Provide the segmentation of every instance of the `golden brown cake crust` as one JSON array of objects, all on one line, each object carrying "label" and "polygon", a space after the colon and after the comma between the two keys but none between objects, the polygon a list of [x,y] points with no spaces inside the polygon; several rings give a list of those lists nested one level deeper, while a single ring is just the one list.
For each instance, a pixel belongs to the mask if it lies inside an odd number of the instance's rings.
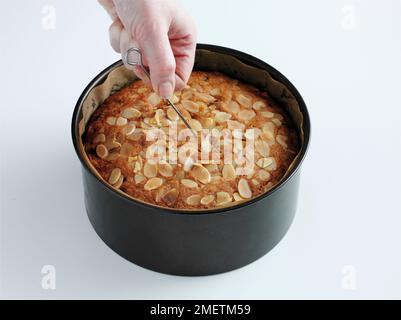
[{"label": "golden brown cake crust", "polygon": [[[224,129],[242,127],[246,129],[254,128],[257,136],[255,147],[255,164],[252,175],[231,177],[230,165],[198,164],[189,169],[180,164],[170,166],[156,165],[146,160],[146,150],[153,142],[146,141],[145,132],[153,127],[158,127],[165,131],[168,124],[175,120],[176,115],[166,103],[158,98],[141,80],[136,81],[110,96],[93,114],[87,126],[84,138],[84,147],[90,161],[104,180],[134,198],[155,205],[181,209],[206,209],[237,204],[264,193],[278,183],[283,176],[299,150],[298,134],[289,118],[277,104],[265,93],[219,73],[195,71],[191,76],[187,87],[180,92],[176,92],[174,99],[176,104],[193,127]],[[199,178],[199,173],[206,174],[206,182]],[[179,120],[178,127],[184,129],[183,122]]]}]

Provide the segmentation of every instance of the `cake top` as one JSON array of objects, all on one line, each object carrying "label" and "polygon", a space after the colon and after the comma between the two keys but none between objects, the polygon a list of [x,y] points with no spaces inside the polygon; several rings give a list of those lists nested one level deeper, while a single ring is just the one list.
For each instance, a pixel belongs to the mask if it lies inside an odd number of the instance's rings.
[{"label": "cake top", "polygon": [[196,71],[191,75],[187,86],[180,92],[176,92],[172,100],[197,134],[196,138],[185,126],[173,109],[148,88],[140,79],[136,81],[110,96],[94,113],[88,123],[84,140],[85,151],[94,167],[106,182],[130,196],[146,203],[169,208],[193,210],[208,209],[234,205],[253,198],[269,190],[280,181],[299,150],[298,135],[290,119],[278,105],[264,92],[219,73]]}]

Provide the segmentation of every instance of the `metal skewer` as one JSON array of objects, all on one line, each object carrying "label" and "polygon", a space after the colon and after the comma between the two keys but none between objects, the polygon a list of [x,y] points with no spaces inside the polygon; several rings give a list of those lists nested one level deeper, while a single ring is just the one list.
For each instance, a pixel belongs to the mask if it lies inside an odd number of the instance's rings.
[{"label": "metal skewer", "polygon": [[[128,49],[128,50],[125,56],[126,63],[131,66],[137,67],[139,66],[150,81],[150,76],[149,72],[145,66],[144,66],[142,58],[141,50],[138,48],[133,47],[133,48]],[[167,103],[171,106],[178,115],[180,118],[196,138],[198,136],[197,135],[195,131],[191,127],[182,114],[179,110],[169,98],[166,98]],[[139,57],[140,58],[135,61],[131,61],[130,59],[130,55],[134,51]]]}]

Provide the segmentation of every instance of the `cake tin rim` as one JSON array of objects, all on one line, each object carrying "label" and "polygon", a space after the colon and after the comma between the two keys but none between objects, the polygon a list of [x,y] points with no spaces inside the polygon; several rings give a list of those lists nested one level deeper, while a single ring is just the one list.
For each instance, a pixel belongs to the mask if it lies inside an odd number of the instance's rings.
[{"label": "cake tin rim", "polygon": [[209,215],[226,213],[228,211],[233,211],[243,209],[269,196],[277,191],[287,183],[297,172],[300,168],[307,153],[309,145],[311,129],[309,113],[305,103],[301,95],[296,88],[283,74],[267,63],[249,54],[230,48],[208,44],[197,44],[197,49],[204,49],[232,55],[243,62],[249,64],[254,64],[255,67],[262,67],[270,73],[275,80],[283,81],[299,103],[303,118],[304,140],[298,158],[285,178],[283,179],[272,188],[266,192],[261,194],[254,198],[235,205],[218,208],[194,210],[177,209],[166,207],[156,206],[146,202],[142,202],[126,194],[122,191],[118,191],[113,188],[106,182],[95,174],[86,162],[79,147],[78,116],[78,112],[82,107],[83,102],[91,90],[102,82],[108,73],[123,64],[121,60],[116,61],[97,74],[84,89],[79,97],[74,109],[72,117],[71,130],[72,138],[75,151],[84,169],[97,179],[102,185],[125,201],[148,208],[163,211],[167,213],[183,215]]}]

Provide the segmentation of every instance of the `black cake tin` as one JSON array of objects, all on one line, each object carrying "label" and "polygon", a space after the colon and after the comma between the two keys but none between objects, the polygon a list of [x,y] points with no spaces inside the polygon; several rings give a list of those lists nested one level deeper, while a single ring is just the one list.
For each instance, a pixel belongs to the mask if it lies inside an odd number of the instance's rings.
[{"label": "black cake tin", "polygon": [[301,164],[306,154],[310,138],[310,120],[306,106],[300,94],[285,76],[268,64],[248,54],[228,48],[205,44],[198,44],[197,49],[204,49],[215,52],[232,55],[246,64],[268,71],[274,79],[286,85],[298,101],[303,117],[303,129],[304,139],[299,156],[286,177],[268,192],[247,202],[235,206],[200,212],[178,210],[162,208],[137,201],[114,189],[92,172],[83,155],[79,145],[80,139],[78,125],[82,117],[82,104],[90,91],[105,80],[111,71],[122,65],[121,61],[116,62],[97,75],[84,90],[75,107],[72,119],[72,138],[75,150],[82,165],[83,186],[86,211],[93,227],[101,239],[113,250],[126,259],[142,267],[162,273],[185,276],[198,276],[222,273],[242,267],[260,258],[272,249],[284,236],[292,223],[297,206]]}]

